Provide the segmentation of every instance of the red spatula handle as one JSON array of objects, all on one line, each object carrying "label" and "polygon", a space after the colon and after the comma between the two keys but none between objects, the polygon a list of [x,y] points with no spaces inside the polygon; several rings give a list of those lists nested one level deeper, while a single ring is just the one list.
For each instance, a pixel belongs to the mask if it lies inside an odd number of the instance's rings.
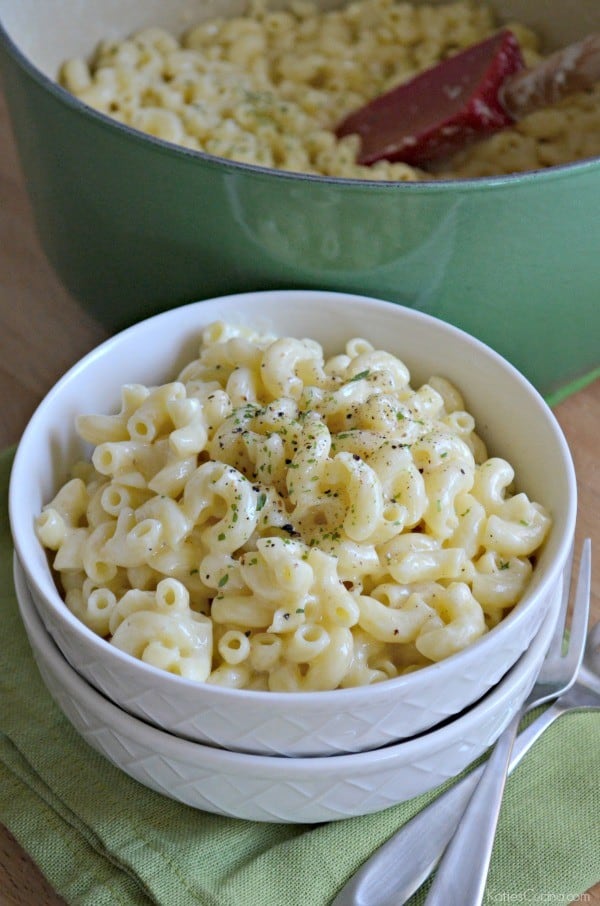
[{"label": "red spatula handle", "polygon": [[522,70],[510,76],[505,82],[500,91],[500,101],[510,115],[516,120],[532,112],[552,105],[572,94],[590,88],[600,80],[600,34],[594,34],[577,43],[554,53],[534,68]]}]

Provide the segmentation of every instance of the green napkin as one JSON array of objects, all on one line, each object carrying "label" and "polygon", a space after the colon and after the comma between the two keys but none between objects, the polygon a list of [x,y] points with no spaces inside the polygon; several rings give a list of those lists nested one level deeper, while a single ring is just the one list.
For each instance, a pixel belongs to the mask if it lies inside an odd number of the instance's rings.
[{"label": "green napkin", "polygon": [[[261,824],[207,814],[159,796],[123,774],[85,744],[56,707],[39,678],[18,613],[12,579],[12,552],[5,496],[13,453],[0,454],[0,710],[0,819],[35,860],[54,888],[71,904],[102,906],[152,904],[177,906],[326,906],[361,863],[434,794],[429,794],[369,816],[314,826]],[[600,714],[575,714],[562,718],[544,736],[508,782],[486,894],[486,902],[571,902],[600,880]],[[423,890],[411,900],[411,906],[423,902]]]}]

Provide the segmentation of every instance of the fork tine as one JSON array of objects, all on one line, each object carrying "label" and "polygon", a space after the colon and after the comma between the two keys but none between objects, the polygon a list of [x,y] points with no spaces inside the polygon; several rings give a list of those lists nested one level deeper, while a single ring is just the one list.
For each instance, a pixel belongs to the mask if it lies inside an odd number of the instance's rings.
[{"label": "fork tine", "polygon": [[568,652],[567,656],[571,658],[574,671],[578,671],[583,660],[589,617],[591,590],[591,538],[586,538],[583,543],[575,596],[572,610]]},{"label": "fork tine", "polygon": [[538,675],[537,684],[555,684],[558,676],[562,681],[571,676],[571,685],[581,665],[586,644],[587,625],[589,616],[591,572],[591,540],[587,539],[583,542],[578,576],[570,616],[570,625],[565,639],[565,626],[569,615],[570,587],[570,577],[573,564],[573,546],[570,552],[563,576],[563,585],[560,610],[551,642]]},{"label": "fork tine", "polygon": [[560,610],[557,618],[555,631],[546,655],[546,661],[562,656],[565,629],[569,606],[571,581],[574,556],[574,538],[566,561],[562,578],[563,582],[562,595]]}]

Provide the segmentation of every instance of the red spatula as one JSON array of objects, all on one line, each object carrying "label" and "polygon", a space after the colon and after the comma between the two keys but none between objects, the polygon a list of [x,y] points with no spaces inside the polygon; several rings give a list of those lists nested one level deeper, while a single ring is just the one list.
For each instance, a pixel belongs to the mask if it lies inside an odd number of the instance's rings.
[{"label": "red spatula", "polygon": [[419,167],[450,156],[468,145],[510,125],[532,111],[548,106],[568,95],[592,86],[600,77],[600,34],[592,35],[580,42],[557,52],[532,69],[526,69],[517,39],[511,31],[503,30],[482,42],[472,46],[375,99],[345,118],[335,130],[338,137],[355,133],[362,137],[358,163],[369,165],[379,160],[400,161]]}]

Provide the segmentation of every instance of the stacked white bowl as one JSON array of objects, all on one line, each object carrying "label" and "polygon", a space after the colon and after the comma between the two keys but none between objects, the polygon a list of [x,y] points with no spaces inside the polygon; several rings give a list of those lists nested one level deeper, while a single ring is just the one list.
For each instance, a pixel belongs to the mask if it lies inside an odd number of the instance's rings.
[{"label": "stacked white bowl", "polygon": [[[320,291],[284,290],[244,294],[200,302],[167,312],[132,327],[103,344],[68,372],[40,404],[18,446],[10,484],[10,516],[15,548],[15,582],[22,616],[41,674],[56,702],[83,737],[123,770],[147,786],[198,808],[252,820],[317,822],[373,812],[431,789],[463,770],[492,744],[530,691],[550,640],[576,521],[576,480],[567,444],[550,410],[531,385],[501,357],[460,330],[417,312],[366,297]],[[131,657],[91,631],[64,605],[35,529],[35,519],[65,480],[72,462],[90,453],[75,435],[74,418],[81,413],[107,413],[116,410],[124,383],[155,385],[171,379],[195,353],[202,328],[218,320],[237,323],[280,336],[311,337],[330,352],[338,352],[345,340],[361,336],[405,361],[416,386],[439,373],[461,388],[490,451],[511,461],[521,488],[551,511],[552,525],[522,599],[496,626],[464,650],[422,669],[372,685],[316,692],[271,692],[231,688],[184,679]]]}]

